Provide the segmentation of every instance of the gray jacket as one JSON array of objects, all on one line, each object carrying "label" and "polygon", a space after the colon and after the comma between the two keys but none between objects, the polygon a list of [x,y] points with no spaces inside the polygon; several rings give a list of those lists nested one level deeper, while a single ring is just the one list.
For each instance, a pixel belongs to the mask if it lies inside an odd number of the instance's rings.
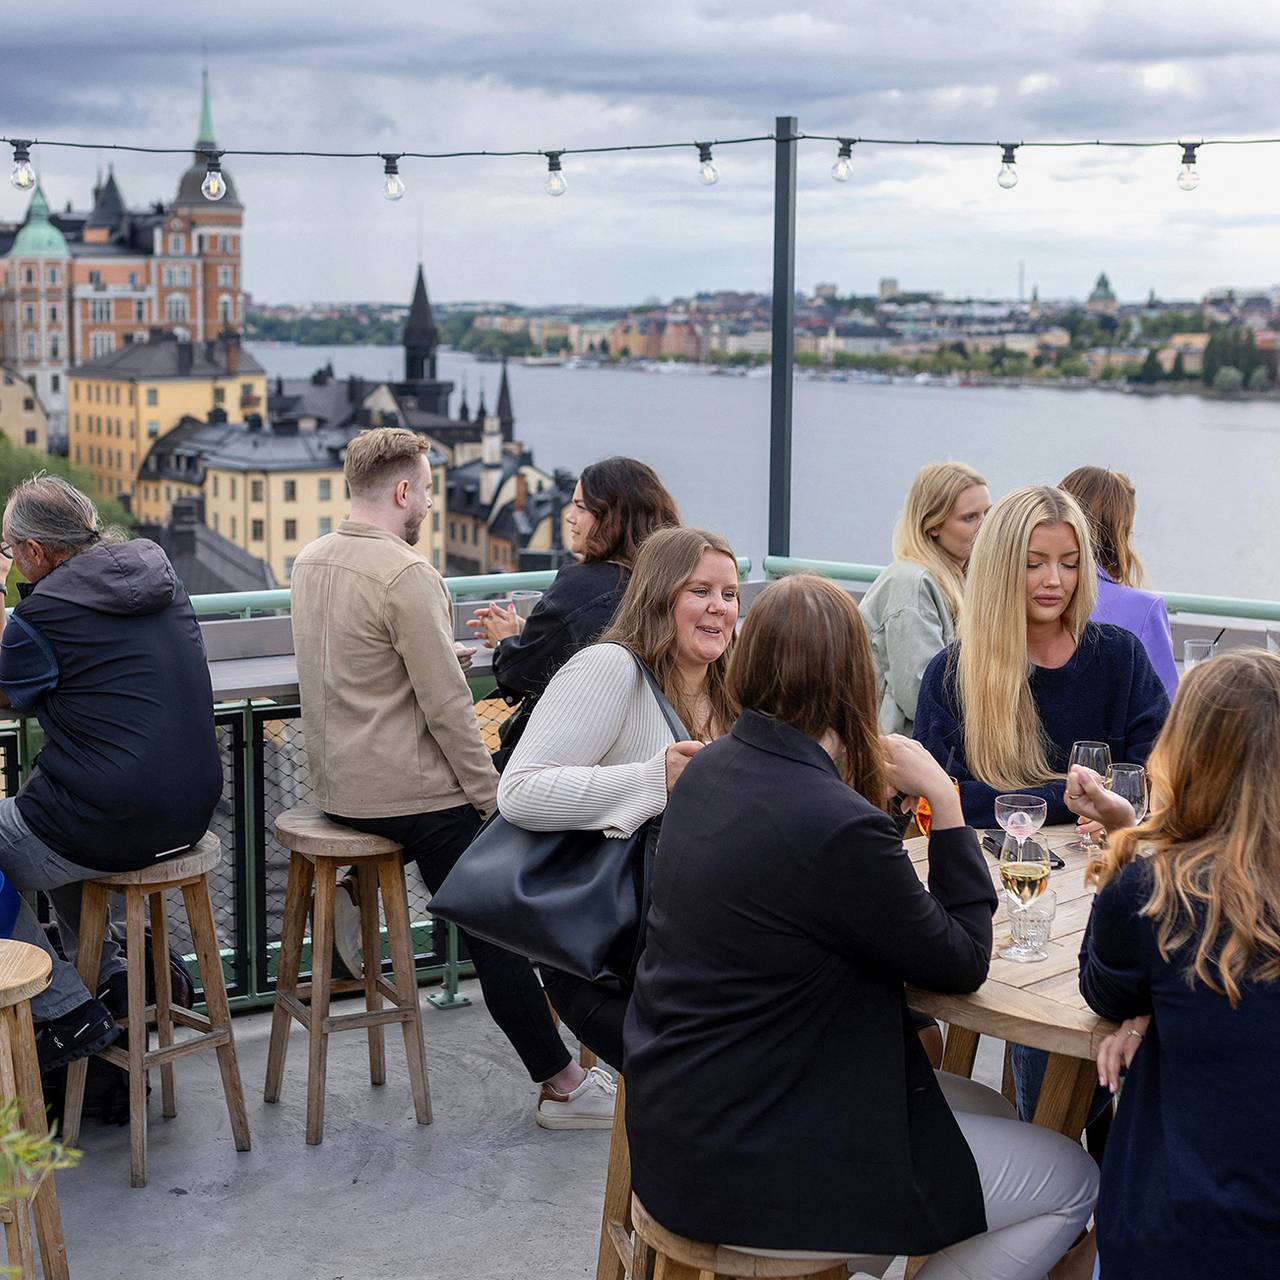
[{"label": "gray jacket", "polygon": [[911,735],[920,685],[927,663],[953,640],[956,629],[942,592],[932,574],[915,562],[896,560],[881,573],[859,603],[868,629],[876,668],[878,719],[882,732]]}]

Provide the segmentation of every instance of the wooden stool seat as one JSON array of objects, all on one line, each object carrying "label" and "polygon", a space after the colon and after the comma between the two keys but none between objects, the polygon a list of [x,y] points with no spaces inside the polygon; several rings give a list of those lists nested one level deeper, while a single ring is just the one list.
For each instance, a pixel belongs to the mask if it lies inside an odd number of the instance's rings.
[{"label": "wooden stool seat", "polygon": [[[279,1101],[291,1022],[296,1019],[307,1029],[309,1040],[306,1142],[312,1146],[322,1141],[328,1038],[335,1031],[366,1029],[368,1038],[371,1083],[385,1083],[385,1025],[398,1022],[402,1028],[417,1123],[431,1123],[430,1098],[401,846],[390,839],[353,830],[331,821],[313,806],[300,806],[277,817],[275,837],[291,853],[264,1096],[266,1103]],[[335,982],[331,977],[336,881],[345,868],[354,866],[357,877],[365,974],[359,979]],[[363,1012],[330,1015],[331,995],[363,990],[366,1008]],[[302,948],[314,886],[311,983],[299,984]],[[381,893],[395,986],[382,977],[378,902]]]},{"label": "wooden stool seat", "polygon": [[52,969],[52,961],[49,955],[39,947],[10,940],[0,940],[0,1008],[9,1008],[38,994],[48,986]]},{"label": "wooden stool seat", "polygon": [[[46,1138],[49,1132],[29,998],[47,988],[52,968],[50,956],[42,949],[16,940],[0,940],[0,1099],[19,1101],[23,1127],[35,1138]],[[33,1188],[20,1173],[6,1188],[9,1194],[0,1214],[9,1265],[21,1280],[36,1280],[37,1272],[32,1237],[32,1218],[45,1280],[68,1280],[69,1275],[54,1173],[50,1173]]]},{"label": "wooden stool seat", "polygon": [[[221,863],[221,842],[209,832],[187,852],[136,870],[97,877],[84,882],[77,967],[83,984],[92,993],[97,991],[110,892],[123,893],[126,908],[127,1016],[119,1021],[128,1033],[128,1049],[111,1044],[98,1055],[126,1072],[129,1079],[132,1187],[147,1185],[147,1072],[160,1068],[163,1117],[172,1119],[177,1113],[173,1062],[192,1053],[215,1050],[236,1150],[250,1150],[250,1136],[207,877]],[[173,1005],[169,964],[166,893],[174,889],[182,893],[204,991],[207,1016]],[[64,1126],[67,1143],[75,1144],[80,1126],[88,1059],[83,1057],[68,1066]],[[152,1005],[146,1001],[145,933],[148,904],[150,912],[155,999]],[[176,1043],[174,1026],[197,1032],[195,1036]],[[158,1049],[149,1049],[149,1027],[156,1025]]]},{"label": "wooden stool seat", "polygon": [[632,1280],[639,1280],[640,1275],[652,1276],[654,1280],[698,1280],[702,1273],[709,1272],[714,1278],[769,1278],[775,1280],[846,1280],[849,1275],[848,1258],[837,1255],[790,1257],[759,1253],[691,1240],[666,1229],[651,1217],[634,1193],[631,1202],[631,1215],[637,1241],[650,1256],[643,1259],[643,1266],[653,1270],[644,1272],[640,1270],[642,1259],[638,1258]]}]

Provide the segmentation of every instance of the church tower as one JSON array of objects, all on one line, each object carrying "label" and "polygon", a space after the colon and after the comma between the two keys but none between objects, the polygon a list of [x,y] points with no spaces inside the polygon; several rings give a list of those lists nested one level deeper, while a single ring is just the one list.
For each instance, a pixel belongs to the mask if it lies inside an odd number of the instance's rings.
[{"label": "church tower", "polygon": [[502,438],[505,443],[512,443],[514,439],[514,418],[511,403],[506,361],[504,359],[502,368],[496,413],[500,426]]},{"label": "church tower", "polygon": [[439,331],[435,325],[422,268],[419,263],[408,319],[403,334],[405,357],[405,380],[397,389],[399,394],[412,396],[420,409],[447,419],[449,399],[454,383],[438,379],[436,354],[439,343]]}]

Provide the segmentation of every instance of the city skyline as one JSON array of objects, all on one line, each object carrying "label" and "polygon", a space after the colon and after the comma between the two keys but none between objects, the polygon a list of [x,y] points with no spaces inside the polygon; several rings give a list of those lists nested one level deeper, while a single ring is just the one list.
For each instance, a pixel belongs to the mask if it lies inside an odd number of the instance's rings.
[{"label": "city skyline", "polygon": [[[147,42],[134,38],[142,7],[129,0],[109,12],[76,2],[69,13],[33,14],[6,38],[10,73],[0,91],[0,128],[6,135],[188,148],[196,133],[201,55],[208,59],[218,145],[378,151],[609,145],[768,133],[778,112],[794,112],[805,132],[1021,139],[1275,136],[1278,132],[1266,89],[1280,65],[1280,41],[1261,2],[1220,5],[1212,29],[1170,30],[1167,7],[1148,3],[913,5],[887,16],[869,3],[807,4],[782,14],[757,0],[685,8],[661,1],[602,23],[597,10],[570,4],[549,24],[506,0],[478,0],[464,12],[427,15],[404,3],[322,15],[291,0],[269,0],[211,30],[194,32],[180,14],[146,12]],[[699,185],[696,151],[565,158],[566,196],[549,199],[540,158],[402,162],[406,199],[383,200],[380,161],[227,157],[246,207],[244,285],[256,298],[277,304],[398,298],[406,264],[422,257],[440,302],[501,298],[528,306],[629,304],[727,287],[767,291],[771,277],[772,147],[766,143],[718,150],[719,184]],[[1197,298],[1210,288],[1271,284],[1279,147],[1205,149],[1196,192],[1176,188],[1177,151],[1022,151],[1016,189],[997,188],[998,151],[855,147],[848,183],[830,181],[834,143],[801,143],[797,279],[838,281],[843,293],[875,293],[880,275],[952,296],[1016,298],[1018,261],[1042,298],[1080,296],[1100,269],[1109,271],[1122,298]],[[87,207],[96,169],[110,162],[130,206],[171,199],[183,158],[36,147],[33,156],[52,207]],[[21,220],[29,198],[3,183],[0,220]]]}]

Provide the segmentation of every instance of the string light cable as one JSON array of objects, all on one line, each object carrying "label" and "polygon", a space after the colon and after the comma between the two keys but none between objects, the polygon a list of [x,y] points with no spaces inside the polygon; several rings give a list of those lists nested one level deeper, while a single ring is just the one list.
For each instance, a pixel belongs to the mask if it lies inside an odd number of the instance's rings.
[{"label": "string light cable", "polygon": [[[387,200],[399,201],[407,190],[398,169],[400,160],[440,160],[482,158],[540,158],[547,163],[545,190],[552,196],[562,196],[567,189],[563,157],[696,148],[699,164],[697,175],[702,185],[717,184],[720,173],[712,157],[713,149],[769,142],[787,144],[813,140],[837,144],[837,158],[830,171],[833,179],[843,183],[850,177],[852,148],[856,145],[890,148],[996,148],[1002,155],[996,182],[1006,190],[1018,184],[1017,152],[1031,149],[1096,148],[1150,149],[1176,146],[1183,152],[1176,185],[1189,192],[1199,185],[1197,153],[1205,147],[1268,145],[1280,144],[1280,137],[1204,139],[1194,142],[1165,140],[1143,141],[1097,139],[1007,142],[963,139],[877,138],[799,132],[784,137],[771,133],[706,141],[642,143],[555,149],[479,149],[431,152],[324,151],[304,149],[229,148],[197,147],[197,154],[204,158],[206,173],[200,188],[208,201],[219,201],[228,191],[221,167],[223,156],[244,157],[379,160],[383,162],[382,192]],[[191,154],[192,147],[153,147],[129,144],[0,137],[0,143],[13,148],[12,184],[20,191],[31,191],[37,181],[30,155],[34,147],[61,148],[157,155]]]}]

